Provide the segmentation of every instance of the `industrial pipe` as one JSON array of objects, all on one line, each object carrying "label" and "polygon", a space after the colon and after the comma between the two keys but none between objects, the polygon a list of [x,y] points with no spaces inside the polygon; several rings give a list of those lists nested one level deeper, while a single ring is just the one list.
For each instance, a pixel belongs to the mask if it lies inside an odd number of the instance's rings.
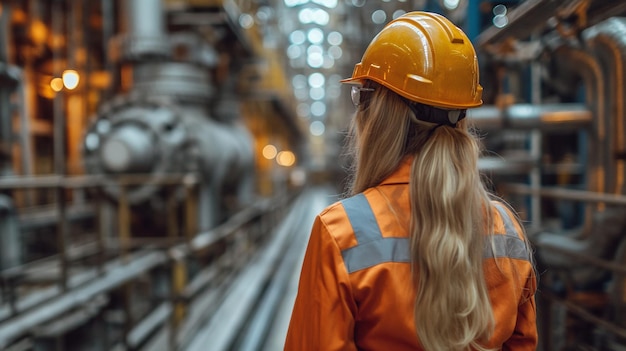
[{"label": "industrial pipe", "polygon": [[128,0],[124,2],[124,10],[127,15],[123,18],[125,26],[127,29],[126,33],[116,38],[118,46],[114,46],[118,60],[140,63],[146,61],[159,61],[171,56],[171,51],[170,44],[165,31],[164,16],[162,0]]},{"label": "industrial pipe", "polygon": [[558,62],[556,75],[553,79],[557,80],[561,78],[567,79],[565,84],[572,85],[571,78],[580,78],[584,84],[586,99],[585,103],[594,117],[587,137],[589,141],[589,148],[585,157],[588,163],[586,178],[587,190],[601,192],[606,192],[609,176],[604,167],[608,160],[611,150],[606,136],[608,131],[607,126],[608,113],[603,73],[599,62],[589,53],[582,50],[565,45],[560,45],[553,51],[553,61]]},{"label": "industrial pipe", "polygon": [[503,128],[508,128],[520,130],[540,129],[545,130],[585,129],[591,126],[593,119],[591,111],[583,104],[569,103],[563,103],[561,104],[544,104],[540,105],[528,104],[517,104],[506,107],[503,110],[493,106],[486,106],[468,110],[468,115],[475,126],[482,130],[499,130]]},{"label": "industrial pipe", "polygon": [[19,72],[16,68],[9,65],[8,60],[9,30],[10,8],[8,4],[3,4],[0,8],[0,175],[8,175],[12,174],[12,147],[13,143],[12,106],[10,96],[18,85],[20,76]]},{"label": "industrial pipe", "polygon": [[606,126],[608,131],[606,137],[609,153],[606,166],[607,178],[607,191],[615,193],[624,193],[626,189],[625,179],[626,171],[626,90],[624,86],[626,82],[626,18],[611,18],[584,31],[583,35],[590,48],[597,57],[604,71],[605,81],[605,91],[608,97]]},{"label": "industrial pipe", "polygon": [[22,250],[23,251],[21,236],[18,229],[17,215],[11,198],[3,194],[0,194],[0,271],[23,264]]}]

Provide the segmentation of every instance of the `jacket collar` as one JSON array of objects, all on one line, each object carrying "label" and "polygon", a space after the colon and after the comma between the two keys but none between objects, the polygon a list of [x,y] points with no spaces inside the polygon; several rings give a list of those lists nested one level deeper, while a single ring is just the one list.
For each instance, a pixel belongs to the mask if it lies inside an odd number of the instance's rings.
[{"label": "jacket collar", "polygon": [[411,166],[414,156],[407,156],[401,161],[399,165],[393,173],[380,183],[380,185],[403,184],[408,184],[409,182],[411,170]]}]

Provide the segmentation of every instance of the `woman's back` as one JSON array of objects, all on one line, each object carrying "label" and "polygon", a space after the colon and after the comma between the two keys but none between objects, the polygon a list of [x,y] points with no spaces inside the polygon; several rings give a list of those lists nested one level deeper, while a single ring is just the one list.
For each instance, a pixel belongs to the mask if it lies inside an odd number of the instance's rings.
[{"label": "woman's back", "polygon": [[[408,180],[411,166],[406,162],[395,173],[376,187],[332,205],[320,214],[312,234],[310,248],[304,263],[301,282],[285,350],[420,350],[412,314],[415,299],[408,248],[410,213]],[[494,208],[494,229],[493,258],[491,240],[486,240],[484,265],[485,275],[495,317],[495,330],[488,346],[505,350],[535,350],[537,339],[535,321],[533,269],[524,243],[518,235],[520,229],[502,205],[494,203],[502,209]],[[419,316],[419,318],[441,318],[446,316]],[[506,215],[504,222],[501,213]]]}]

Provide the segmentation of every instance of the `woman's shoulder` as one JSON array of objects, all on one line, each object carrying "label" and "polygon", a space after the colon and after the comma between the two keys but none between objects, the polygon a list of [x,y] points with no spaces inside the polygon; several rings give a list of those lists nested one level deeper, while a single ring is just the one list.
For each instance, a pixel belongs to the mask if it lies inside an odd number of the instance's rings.
[{"label": "woman's shoulder", "polygon": [[360,221],[355,216],[355,209],[358,214],[360,208],[368,204],[362,192],[342,199],[333,203],[320,212],[316,220],[321,223],[321,228],[329,234],[337,243],[341,249],[346,249],[357,245],[357,242],[354,231],[354,221]]},{"label": "woman's shoulder", "polygon": [[370,188],[364,192],[356,194],[346,196],[329,205],[325,209],[320,212],[319,216],[325,218],[332,218],[336,216],[346,219],[348,215],[346,209],[348,207],[362,207],[368,203],[365,195],[372,190]]}]

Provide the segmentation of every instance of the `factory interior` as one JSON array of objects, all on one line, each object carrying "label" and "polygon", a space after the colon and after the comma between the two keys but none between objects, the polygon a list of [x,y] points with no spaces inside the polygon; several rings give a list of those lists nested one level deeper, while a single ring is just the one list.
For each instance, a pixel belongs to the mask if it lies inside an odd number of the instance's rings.
[{"label": "factory interior", "polygon": [[539,278],[536,297],[539,350],[626,350],[626,2],[619,0],[1,0],[0,5],[0,351],[212,350],[282,350],[309,233],[316,214],[345,195],[351,160],[344,146],[354,111],[349,88],[339,81],[349,76],[372,38],[390,21],[407,12],[419,10],[441,13],[465,31],[477,50],[484,105],[467,111],[486,148],[478,166],[496,193],[518,210],[535,253]]}]

